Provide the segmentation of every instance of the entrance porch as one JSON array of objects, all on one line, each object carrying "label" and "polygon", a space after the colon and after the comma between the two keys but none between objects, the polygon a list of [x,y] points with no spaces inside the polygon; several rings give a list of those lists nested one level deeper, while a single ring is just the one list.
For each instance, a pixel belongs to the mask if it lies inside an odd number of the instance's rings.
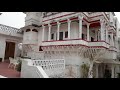
[{"label": "entrance porch", "polygon": [[119,67],[120,63],[120,62],[113,60],[101,60],[101,62],[96,62],[93,68],[94,76],[96,78],[117,78],[117,73],[119,73],[119,69],[116,68]]}]

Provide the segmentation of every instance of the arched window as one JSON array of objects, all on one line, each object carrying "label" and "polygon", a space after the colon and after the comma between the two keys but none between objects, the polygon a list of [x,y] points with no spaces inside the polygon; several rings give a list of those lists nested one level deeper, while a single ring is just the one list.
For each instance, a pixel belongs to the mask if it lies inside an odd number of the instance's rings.
[{"label": "arched window", "polygon": [[35,29],[34,29],[31,31],[37,32],[39,32]]},{"label": "arched window", "polygon": [[28,32],[32,30],[28,29],[25,31]]}]

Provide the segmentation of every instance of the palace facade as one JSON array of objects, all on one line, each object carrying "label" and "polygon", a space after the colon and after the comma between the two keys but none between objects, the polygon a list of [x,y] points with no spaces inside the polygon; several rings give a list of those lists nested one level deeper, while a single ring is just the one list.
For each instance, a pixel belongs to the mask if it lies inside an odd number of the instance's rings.
[{"label": "palace facade", "polygon": [[64,74],[65,72],[65,77],[71,77],[80,78],[84,77],[83,72],[85,71],[83,67],[81,66],[85,65],[87,69],[87,65],[89,66],[88,71],[88,76],[90,77],[99,78],[110,77],[114,78],[117,77],[117,72],[118,74],[120,70],[119,65],[119,60],[117,57],[119,51],[118,38],[119,33],[120,25],[117,18],[115,16],[114,12],[23,12],[26,14],[25,23],[25,27],[21,28],[22,31],[23,29],[23,45],[25,46],[24,51],[22,54],[26,57],[28,57],[32,59],[33,60],[45,60],[60,59],[64,59],[65,61],[65,67]]}]

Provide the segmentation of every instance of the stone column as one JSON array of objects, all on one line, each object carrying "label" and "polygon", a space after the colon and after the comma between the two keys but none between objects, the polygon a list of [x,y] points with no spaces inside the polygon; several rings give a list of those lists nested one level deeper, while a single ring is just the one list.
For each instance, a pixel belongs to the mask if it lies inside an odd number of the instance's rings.
[{"label": "stone column", "polygon": [[106,41],[108,44],[108,26],[106,26]]},{"label": "stone column", "polygon": [[79,15],[78,17],[79,23],[79,38],[82,39],[82,24],[83,16]]},{"label": "stone column", "polygon": [[57,40],[59,40],[59,36],[60,24],[61,23],[57,22]]},{"label": "stone column", "polygon": [[98,30],[95,30],[95,39],[97,42],[98,38]]},{"label": "stone column", "polygon": [[113,31],[111,34],[111,46],[114,46],[113,34]]},{"label": "stone column", "polygon": [[68,19],[68,39],[70,39],[70,32],[71,30],[70,31],[71,27],[70,29],[71,23],[70,19]]},{"label": "stone column", "polygon": [[112,73],[111,71],[112,75],[111,73],[111,78],[114,78],[114,65],[111,65],[111,69]]},{"label": "stone column", "polygon": [[44,33],[45,27],[46,26],[42,25],[43,30],[42,33],[42,41],[44,41]]},{"label": "stone column", "polygon": [[52,25],[48,24],[49,30],[48,37],[48,41],[52,40],[51,39],[51,26]]},{"label": "stone column", "polygon": [[104,19],[100,19],[101,27],[100,31],[101,33],[101,41],[104,41]]},{"label": "stone column", "polygon": [[90,23],[88,23],[87,26],[87,41],[91,40],[90,39],[89,34],[89,29]]}]

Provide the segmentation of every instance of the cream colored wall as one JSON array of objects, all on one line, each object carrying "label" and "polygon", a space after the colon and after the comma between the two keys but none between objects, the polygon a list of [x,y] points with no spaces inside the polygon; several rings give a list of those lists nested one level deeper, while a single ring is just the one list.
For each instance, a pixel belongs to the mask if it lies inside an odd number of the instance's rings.
[{"label": "cream colored wall", "polygon": [[0,59],[1,57],[3,62],[4,61],[5,51],[6,45],[6,41],[15,42],[15,52],[14,56],[16,57],[20,55],[20,51],[18,47],[18,43],[22,42],[22,39],[21,38],[11,37],[10,36],[0,35]]}]

